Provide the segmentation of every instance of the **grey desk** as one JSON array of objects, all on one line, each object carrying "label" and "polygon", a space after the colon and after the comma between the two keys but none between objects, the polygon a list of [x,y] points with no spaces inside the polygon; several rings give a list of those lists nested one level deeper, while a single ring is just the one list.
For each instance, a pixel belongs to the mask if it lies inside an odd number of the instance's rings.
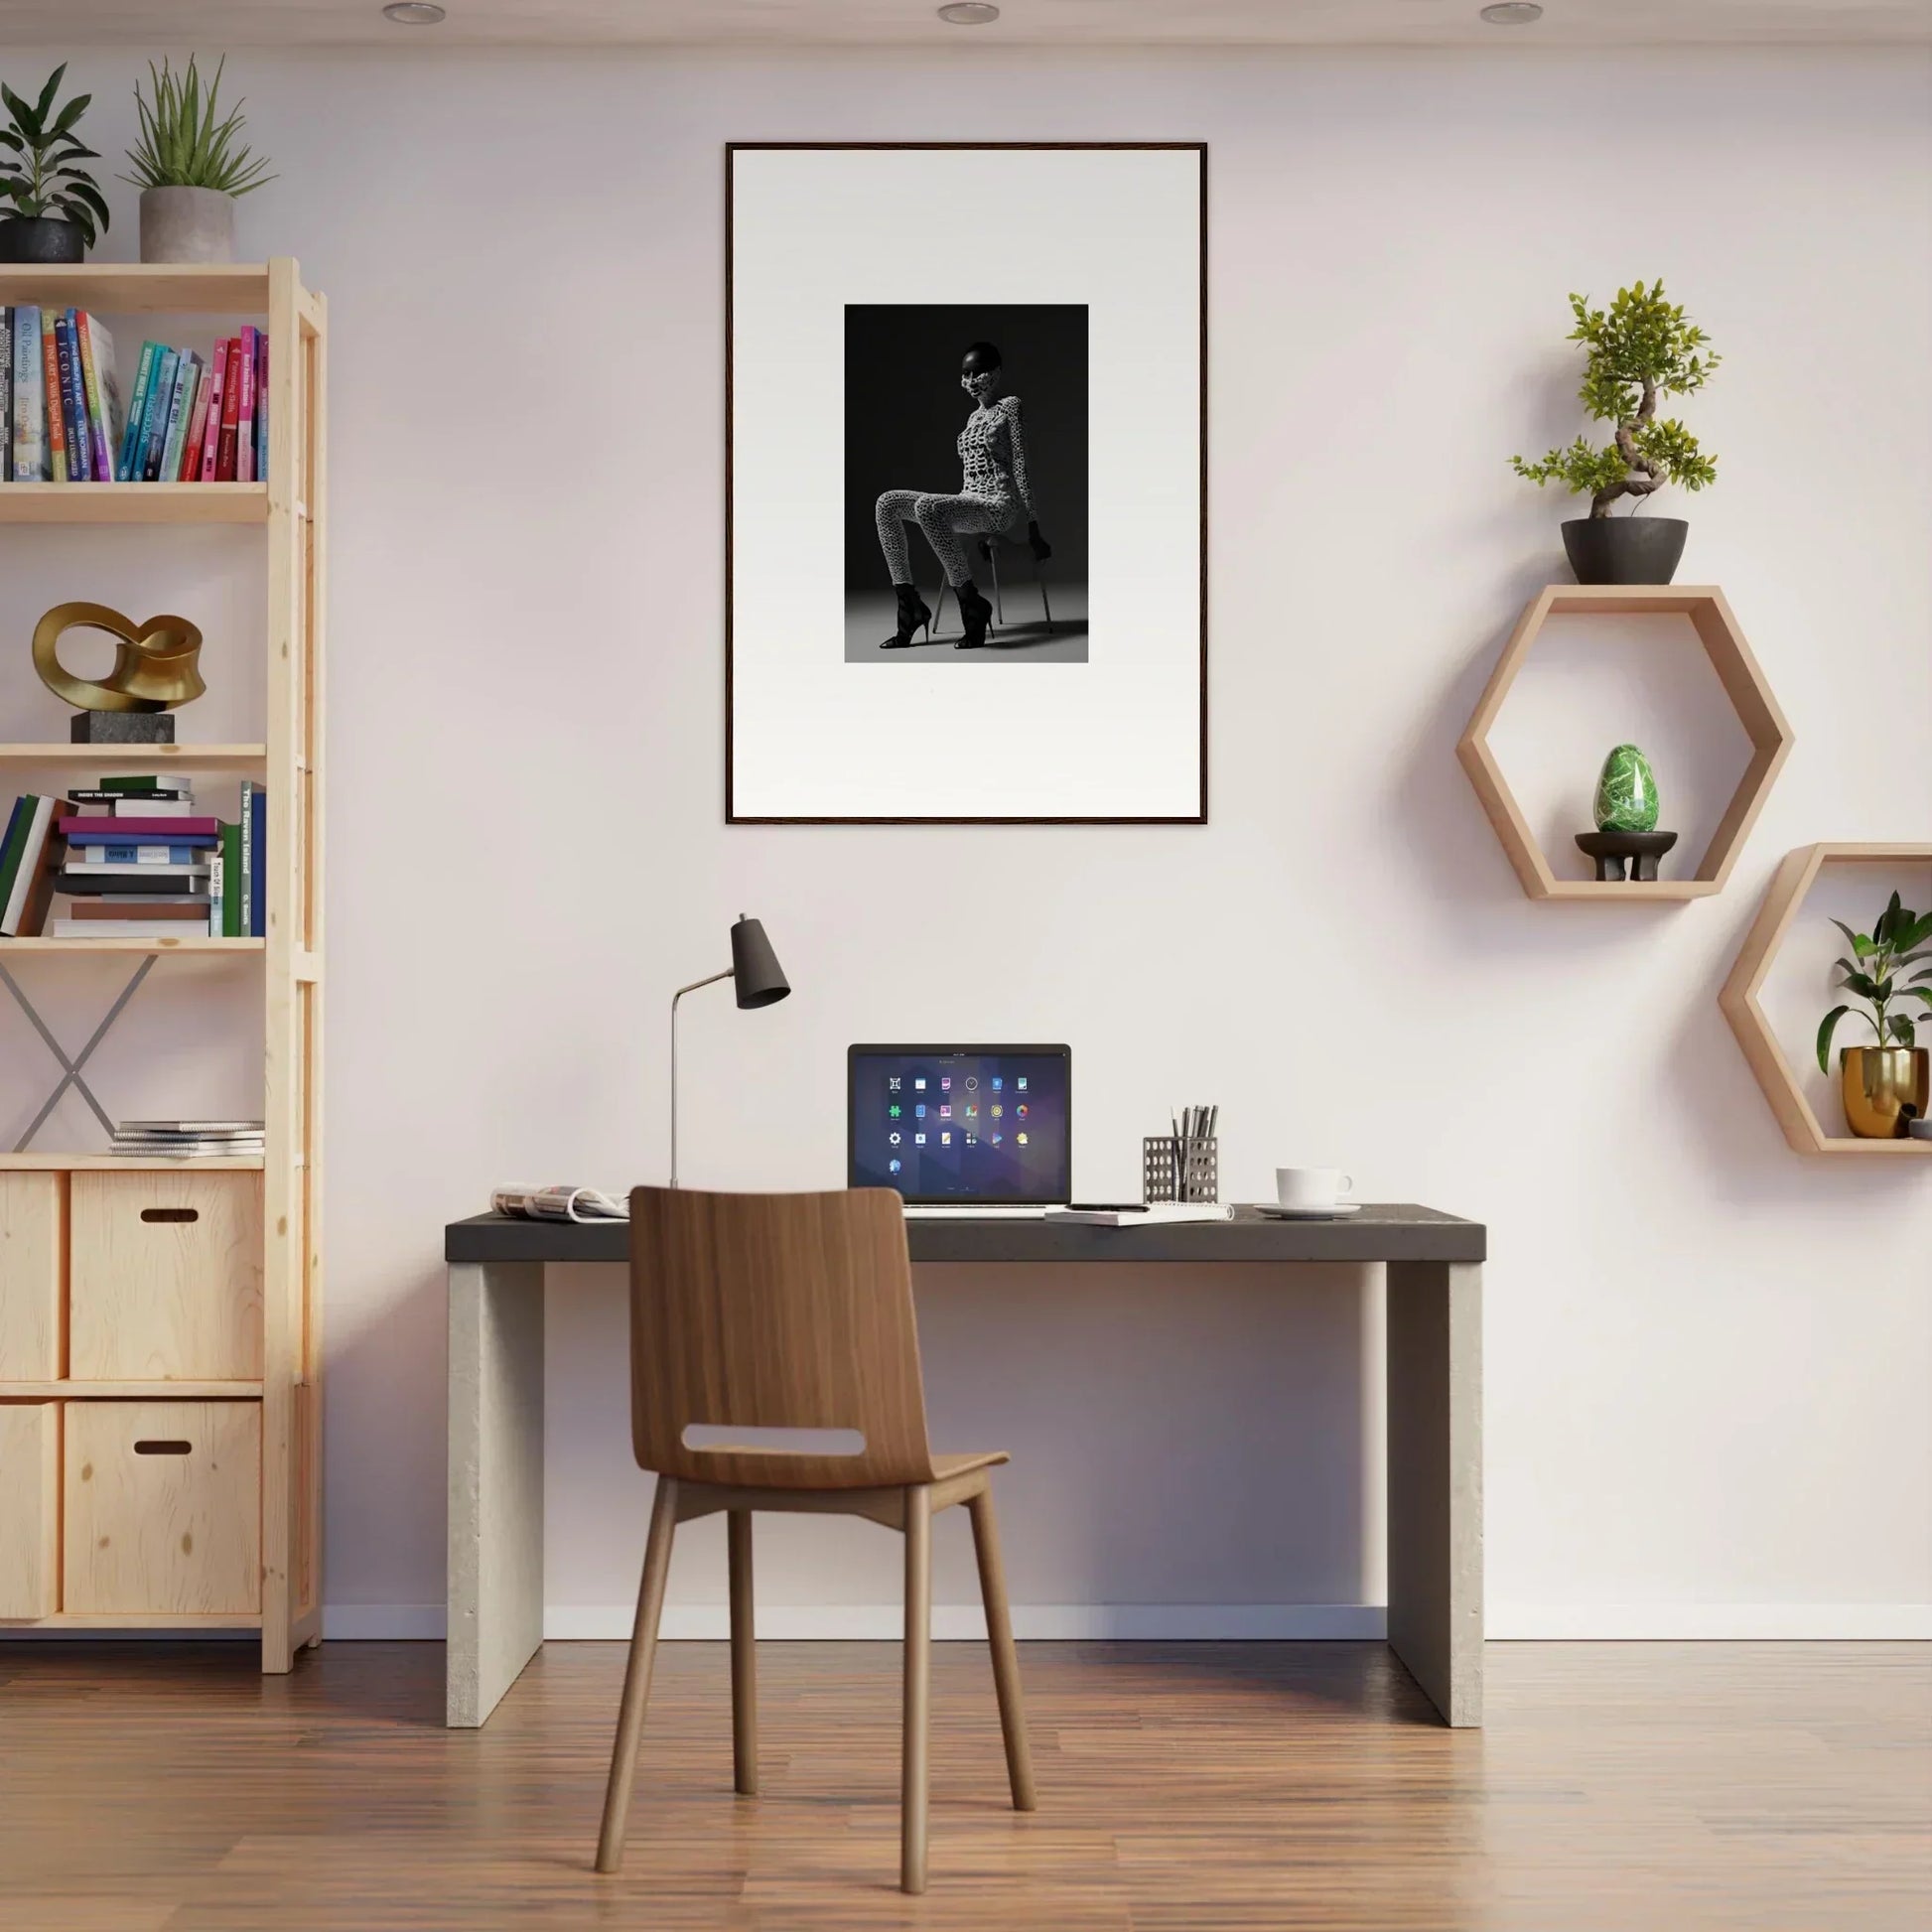
[{"label": "grey desk", "polygon": [[[1484,1226],[1412,1204],[1390,1204],[1334,1221],[1282,1223],[1249,1213],[1223,1223],[1105,1229],[1000,1216],[907,1221],[912,1262],[1067,1264],[1141,1262],[1187,1266],[1229,1262],[1381,1264],[1387,1268],[1388,1642],[1451,1726],[1482,1723],[1482,1610],[1480,1275],[1487,1240]],[[488,1215],[449,1224],[449,1449],[447,1724],[480,1726],[543,1641],[543,1269],[548,1263],[626,1263],[627,1227],[512,1221]]]}]

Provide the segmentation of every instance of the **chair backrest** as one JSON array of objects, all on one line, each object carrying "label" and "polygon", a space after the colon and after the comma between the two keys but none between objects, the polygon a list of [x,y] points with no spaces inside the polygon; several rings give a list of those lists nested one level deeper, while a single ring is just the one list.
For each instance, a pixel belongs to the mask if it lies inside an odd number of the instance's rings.
[{"label": "chair backrest", "polygon": [[[683,1479],[789,1488],[843,1488],[932,1481],[902,1203],[897,1191],[874,1188],[821,1193],[740,1194],[639,1186],[630,1196],[632,1433],[636,1460],[645,1469]],[[798,1429],[859,1431],[865,1447],[852,1455],[769,1448],[687,1448],[683,1434],[691,1424],[747,1430]]]}]

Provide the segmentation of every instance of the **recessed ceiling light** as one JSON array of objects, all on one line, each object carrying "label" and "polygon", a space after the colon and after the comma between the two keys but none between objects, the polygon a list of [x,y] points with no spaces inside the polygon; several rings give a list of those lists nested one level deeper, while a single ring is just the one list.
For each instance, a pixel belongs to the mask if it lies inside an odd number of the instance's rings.
[{"label": "recessed ceiling light", "polygon": [[446,17],[446,9],[432,0],[393,0],[382,7],[382,14],[392,23],[409,26],[431,26],[441,23]]},{"label": "recessed ceiling light", "polygon": [[1000,8],[986,0],[952,0],[936,9],[938,18],[949,24],[964,26],[976,26],[990,24],[1000,18]]},{"label": "recessed ceiling light", "polygon": [[1482,6],[1479,17],[1486,23],[1499,26],[1527,26],[1543,17],[1544,8],[1534,0],[1497,0],[1496,4]]}]

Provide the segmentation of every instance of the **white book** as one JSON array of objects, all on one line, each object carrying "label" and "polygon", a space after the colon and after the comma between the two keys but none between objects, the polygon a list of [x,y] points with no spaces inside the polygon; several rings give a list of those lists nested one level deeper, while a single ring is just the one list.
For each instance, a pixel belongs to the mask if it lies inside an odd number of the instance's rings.
[{"label": "white book", "polygon": [[165,920],[57,918],[49,923],[49,935],[58,938],[89,938],[99,940],[130,938],[168,938],[177,940],[202,936],[197,922],[174,919]]},{"label": "white book", "polygon": [[12,892],[0,916],[0,932],[10,936],[18,935],[20,920],[40,867],[40,860],[48,830],[57,802],[54,798],[44,796],[39,799],[24,842]]},{"label": "white book", "polygon": [[107,815],[116,819],[151,817],[171,818],[185,816],[194,816],[192,798],[185,796],[179,799],[152,798],[128,798],[115,801]]},{"label": "white book", "polygon": [[1129,1228],[1139,1226],[1221,1222],[1231,1218],[1231,1210],[1227,1205],[1215,1203],[1160,1203],[1138,1208],[1055,1208],[1047,1210],[1043,1218],[1050,1222],[1081,1225]]}]

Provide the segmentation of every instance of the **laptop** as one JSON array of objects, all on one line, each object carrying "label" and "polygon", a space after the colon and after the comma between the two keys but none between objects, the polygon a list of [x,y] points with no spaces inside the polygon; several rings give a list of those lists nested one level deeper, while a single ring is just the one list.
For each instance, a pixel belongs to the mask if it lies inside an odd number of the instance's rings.
[{"label": "laptop", "polygon": [[1070,1200],[1070,1048],[1064,1044],[1003,1045],[855,1045],[848,1050],[848,1185],[892,1187],[903,1195],[908,1215],[935,1216],[997,1212],[1037,1216]]}]

